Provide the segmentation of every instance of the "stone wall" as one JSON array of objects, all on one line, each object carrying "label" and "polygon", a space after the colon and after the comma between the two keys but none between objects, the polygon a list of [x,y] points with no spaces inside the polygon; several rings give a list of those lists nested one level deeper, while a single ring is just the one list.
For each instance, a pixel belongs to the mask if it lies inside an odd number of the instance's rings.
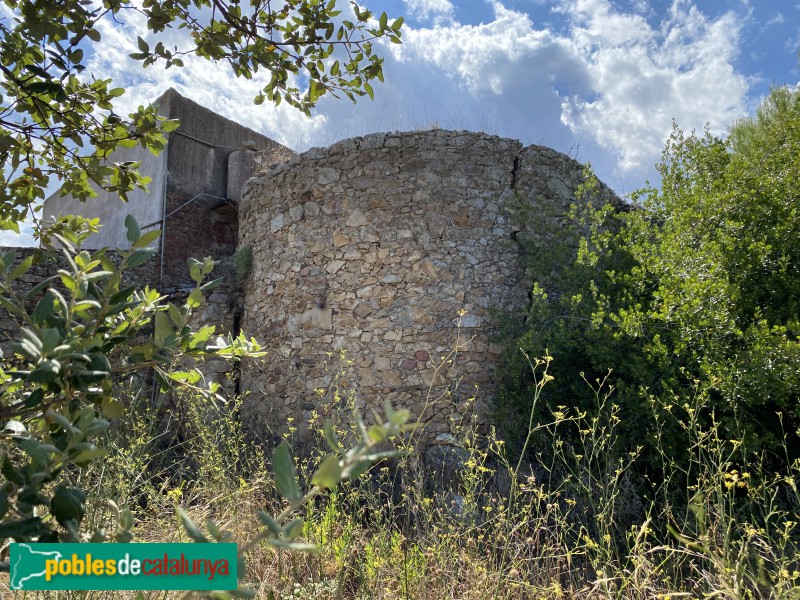
[{"label": "stone wall", "polygon": [[520,202],[529,205],[535,217],[524,225],[535,236],[539,219],[561,219],[582,179],[582,165],[564,155],[540,146],[523,147],[516,141],[468,132],[433,131],[374,135],[342,141],[328,148],[311,150],[251,180],[240,205],[240,251],[252,252],[252,269],[245,286],[243,329],[261,341],[270,352],[267,358],[243,367],[242,389],[251,393],[245,408],[252,421],[279,434],[291,416],[302,423],[323,404],[317,391],[335,384],[353,391],[358,407],[380,406],[385,399],[410,410],[427,425],[429,435],[448,431],[450,419],[465,414],[474,397],[480,415],[486,414],[486,400],[493,394],[493,373],[503,348],[494,339],[498,323],[493,311],[511,312],[526,308],[529,289],[515,240],[521,226],[513,216]]},{"label": "stone wall", "polygon": [[[468,414],[474,401],[482,422],[487,413],[487,400],[493,395],[494,372],[504,347],[495,338],[498,328],[497,313],[523,315],[531,285],[519,258],[518,238],[551,235],[582,181],[582,166],[567,156],[541,146],[524,147],[517,141],[468,132],[444,131],[378,134],[343,141],[325,149],[314,149],[271,168],[245,185],[237,217],[233,206],[194,207],[181,217],[186,227],[170,232],[174,243],[166,246],[168,257],[182,272],[189,272],[182,255],[180,261],[170,250],[192,246],[192,254],[201,257],[223,246],[225,251],[213,252],[221,261],[215,276],[225,276],[226,285],[212,292],[197,324],[217,323],[220,334],[241,328],[266,346],[268,357],[244,364],[238,389],[250,392],[243,413],[255,430],[280,434],[286,429],[289,417],[301,425],[333,398],[332,386],[340,390],[343,405],[351,397],[360,408],[380,407],[385,399],[406,407],[426,425],[429,438],[448,431],[451,421]],[[185,214],[195,214],[211,223],[239,221],[239,257],[253,256],[242,294],[235,274],[232,238],[218,239]],[[135,283],[155,285],[162,278],[158,258],[135,270]],[[205,365],[206,375],[226,384],[232,394],[237,382],[227,378],[228,366],[220,361]],[[179,303],[187,291],[184,276],[165,277],[163,288]],[[57,262],[35,269],[18,283],[28,289],[58,268]],[[0,314],[0,346],[8,350],[17,325]],[[601,184],[601,193],[616,201],[616,197]],[[185,244],[176,242],[175,234],[185,235]]]}]

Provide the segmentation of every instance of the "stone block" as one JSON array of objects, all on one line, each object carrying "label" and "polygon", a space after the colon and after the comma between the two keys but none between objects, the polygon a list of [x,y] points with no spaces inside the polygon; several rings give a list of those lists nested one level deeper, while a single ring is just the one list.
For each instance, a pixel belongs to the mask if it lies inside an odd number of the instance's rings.
[{"label": "stone block", "polygon": [[270,233],[274,234],[281,230],[286,224],[285,219],[285,215],[282,213],[276,216],[271,220],[270,225]]},{"label": "stone block", "polygon": [[337,229],[333,234],[333,239],[332,237],[334,247],[338,248],[350,243],[350,237],[342,233]]}]

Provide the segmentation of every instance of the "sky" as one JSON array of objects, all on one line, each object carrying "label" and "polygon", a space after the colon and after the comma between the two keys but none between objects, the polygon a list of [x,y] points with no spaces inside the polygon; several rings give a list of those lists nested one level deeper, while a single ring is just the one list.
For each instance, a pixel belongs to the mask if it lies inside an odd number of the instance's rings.
[{"label": "sky", "polygon": [[[360,0],[372,10],[405,17],[402,45],[379,44],[378,52],[384,56],[384,84],[375,83],[375,100],[363,99],[356,104],[324,96],[309,118],[288,106],[253,105],[252,99],[266,80],[237,80],[224,64],[214,65],[190,56],[184,69],[143,68],[127,55],[136,51],[136,38],[157,39],[133,13],[119,20],[99,23],[103,46],[88,56],[87,72],[97,77],[111,77],[128,91],[120,100],[117,113],[151,102],[170,87],[199,103],[299,151],[376,131],[443,129],[467,129],[549,146],[591,165],[600,178],[624,197],[648,182],[659,183],[655,168],[674,121],[683,130],[708,128],[723,137],[732,121],[752,113],[771,86],[800,84],[800,3],[786,0]],[[13,240],[0,234],[0,243]]]}]

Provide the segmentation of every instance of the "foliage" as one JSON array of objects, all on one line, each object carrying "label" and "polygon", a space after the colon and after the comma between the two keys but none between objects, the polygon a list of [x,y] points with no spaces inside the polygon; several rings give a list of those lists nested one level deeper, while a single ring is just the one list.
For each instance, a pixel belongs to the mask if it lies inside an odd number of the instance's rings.
[{"label": "foliage", "polygon": [[241,284],[245,281],[247,277],[252,271],[253,259],[252,249],[248,245],[237,249],[234,258],[235,270],[238,282]]},{"label": "foliage", "polygon": [[[420,453],[411,453],[371,471],[370,476],[346,483],[304,507],[301,541],[317,545],[316,553],[291,553],[268,543],[254,546],[248,555],[246,583],[258,588],[258,597],[379,600],[456,598],[462,600],[507,599],[718,597],[733,599],[794,599],[800,586],[797,482],[800,463],[774,472],[722,437],[718,426],[705,427],[698,418],[681,420],[691,447],[689,466],[696,483],[686,501],[675,503],[661,494],[688,481],[687,474],[658,443],[653,454],[665,475],[650,501],[638,495],[633,480],[635,455],[614,456],[621,423],[613,389],[606,383],[589,391],[595,402],[594,416],[565,409],[544,420],[529,420],[529,431],[547,438],[551,452],[537,452],[536,461],[517,463],[496,434],[480,435],[472,413],[454,426],[451,444],[459,450],[464,465],[446,485],[439,476],[440,463],[423,461]],[[174,457],[197,456],[197,473],[210,473],[222,466],[226,480],[154,475],[146,509],[137,512],[136,539],[161,541],[176,519],[174,503],[177,497],[193,521],[224,523],[235,539],[249,539],[253,529],[263,527],[255,511],[277,514],[286,506],[255,447],[242,439],[228,460],[207,451],[203,435],[185,437]],[[311,424],[320,446],[294,464],[298,480],[308,482],[326,457],[325,428],[317,419]],[[195,415],[192,426],[199,432],[230,421],[228,408],[206,402],[208,412]],[[356,419],[337,423],[333,430],[345,446],[361,437]],[[556,363],[532,359],[540,391],[555,383],[544,376]],[[130,422],[149,418],[142,412],[129,414],[118,429],[131,430]],[[116,464],[140,463],[134,445]],[[323,400],[340,407],[333,390]],[[568,444],[572,427],[579,429],[578,439]],[[658,410],[658,422],[676,418]],[[96,468],[94,473],[107,478],[109,468]],[[699,397],[690,400],[696,408],[706,400]]]},{"label": "foliage", "polygon": [[[186,369],[186,358],[220,357],[233,359],[263,355],[257,343],[244,337],[214,337],[214,326],[188,327],[193,310],[202,305],[205,293],[220,281],[203,282],[215,264],[209,259],[188,261],[195,287],[181,306],[168,301],[155,290],[123,286],[125,271],[144,263],[156,252],[149,246],[160,232],[142,234],[132,216],[126,219],[131,250],[121,253],[118,267],[104,249],[91,253],[80,250],[80,243],[96,229],[96,222],[72,217],[68,226],[44,234],[44,242],[59,242],[66,266],[20,297],[13,284],[44,259],[44,251],[18,261],[13,250],[0,257],[1,304],[20,326],[20,340],[15,346],[15,356],[0,369],[0,415],[6,424],[3,434],[0,497],[0,538],[18,541],[104,541],[110,536],[104,527],[85,532],[87,493],[80,485],[67,484],[76,469],[85,469],[110,451],[97,445],[99,436],[126,411],[117,382],[131,376],[142,379],[149,368],[162,392],[178,388],[223,402],[216,383],[205,384],[199,368]],[[302,531],[302,519],[292,518],[298,509],[320,493],[364,472],[372,463],[395,453],[376,451],[375,446],[402,431],[409,416],[407,411],[395,411],[386,403],[386,420],[367,428],[361,423],[361,439],[350,448],[343,447],[333,433],[328,438],[332,449],[313,474],[308,491],[302,493],[288,446],[285,442],[276,448],[272,462],[277,489],[288,502],[276,518],[262,512],[258,513],[264,527],[239,548],[241,556],[263,540],[280,548],[308,550],[312,547],[296,541]],[[185,530],[194,541],[230,541],[231,536],[211,520],[206,524],[207,534],[184,513],[178,512]],[[133,515],[108,498],[115,516],[113,538],[118,541],[132,540]]]},{"label": "foliage", "polygon": [[103,249],[90,254],[79,249],[80,242],[95,229],[95,222],[73,217],[71,236],[68,229],[44,237],[60,243],[65,266],[20,296],[13,284],[44,259],[45,252],[37,252],[18,262],[13,250],[0,257],[1,304],[20,327],[20,339],[14,346],[15,355],[0,369],[0,416],[5,424],[2,466],[4,485],[0,491],[1,535],[19,541],[72,541],[105,539],[104,532],[82,533],[85,499],[84,491],[59,484],[64,470],[84,466],[106,455],[95,443],[97,435],[108,427],[108,419],[118,418],[125,410],[116,393],[115,381],[151,369],[163,389],[174,383],[213,395],[217,385],[201,386],[202,376],[199,370],[175,371],[175,361],[182,356],[217,356],[233,358],[259,354],[259,345],[242,337],[232,338],[213,337],[214,326],[191,330],[187,324],[193,310],[201,304],[205,292],[219,282],[202,282],[214,266],[210,259],[190,265],[195,287],[182,307],[169,302],[155,290],[122,285],[126,271],[147,261],[156,251],[149,247],[159,232],[141,235],[135,221],[129,217],[126,222],[132,249],[121,254],[118,268]]},{"label": "foliage", "polygon": [[[532,354],[548,349],[556,359],[554,402],[588,409],[591,395],[581,391],[580,372],[591,382],[612,371],[627,449],[642,445],[652,449],[657,426],[648,408],[648,398],[654,398],[662,411],[688,416],[688,410],[699,410],[705,423],[718,422],[734,441],[750,451],[775,450],[788,433],[791,456],[798,452],[792,437],[800,424],[800,340],[800,218],[796,194],[800,162],[800,91],[775,90],[754,118],[734,124],[727,142],[707,133],[686,135],[675,127],[659,167],[662,184],[639,191],[633,210],[615,215],[609,207],[598,208],[592,194],[581,194],[571,213],[566,237],[549,252],[560,252],[555,275],[548,263],[529,262],[540,276],[519,345]],[[676,456],[688,457],[687,432],[676,426],[665,429],[661,442]],[[510,379],[509,398],[524,405],[528,382]],[[705,401],[696,408],[685,400],[699,394]],[[786,462],[787,456],[775,455],[773,460]],[[540,261],[542,253],[529,255]]]},{"label": "foliage", "polygon": [[[114,88],[110,79],[97,79],[85,73],[85,59],[101,49],[100,21],[122,19],[126,14],[139,13],[146,17],[150,43],[139,37],[136,58],[145,67],[162,63],[166,68],[183,66],[182,57],[191,53],[212,61],[226,61],[237,76],[250,79],[266,70],[270,79],[254,102],[287,102],[307,113],[325,93],[354,98],[373,94],[370,81],[382,79],[382,59],[374,53],[373,41],[384,37],[399,44],[402,18],[390,22],[385,12],[377,18],[351,1],[356,20],[341,19],[336,0],[322,1],[312,0],[255,1],[244,7],[238,0],[184,0],[172,3],[119,1],[96,4],[79,1],[9,0],[5,3],[14,13],[13,19],[0,20],[0,63],[2,94],[0,113],[0,227],[17,230],[18,224],[44,195],[45,187],[54,179],[61,181],[61,193],[83,199],[96,195],[96,188],[117,192],[123,199],[130,190],[146,187],[147,179],[136,172],[137,162],[113,162],[109,156],[116,148],[140,145],[156,153],[165,147],[163,134],[177,128],[177,123],[160,119],[154,107],[142,108],[125,117],[114,112],[115,100],[125,93],[123,88]],[[185,31],[186,46],[169,48],[172,29]]]}]

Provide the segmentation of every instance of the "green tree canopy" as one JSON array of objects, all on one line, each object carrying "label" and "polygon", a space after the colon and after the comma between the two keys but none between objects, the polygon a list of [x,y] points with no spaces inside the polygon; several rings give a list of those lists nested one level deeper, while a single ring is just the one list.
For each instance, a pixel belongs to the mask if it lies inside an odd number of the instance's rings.
[{"label": "green tree canopy", "polygon": [[[142,108],[126,117],[114,112],[114,101],[125,92],[107,79],[97,79],[85,72],[84,57],[102,47],[98,23],[134,12],[144,14],[149,31],[160,41],[138,39],[139,52],[131,55],[145,66],[183,67],[182,57],[191,52],[211,61],[226,61],[237,76],[249,79],[266,73],[263,90],[255,99],[255,103],[285,101],[307,113],[326,92],[351,98],[373,94],[370,81],[382,79],[382,59],[374,53],[373,40],[384,37],[399,43],[402,17],[390,22],[385,12],[378,17],[353,2],[354,20],[343,19],[336,0],[254,0],[246,4],[236,0],[192,0],[132,2],[113,0],[96,3],[79,0],[5,0],[15,17],[0,20],[0,159],[0,227],[15,230],[54,177],[61,182],[62,191],[82,200],[95,194],[92,185],[124,195],[130,190],[147,185],[132,163],[111,163],[108,156],[116,147],[140,144],[156,152],[164,147],[163,133],[177,125],[161,121],[152,108]],[[185,31],[186,47],[167,46],[169,29]]]},{"label": "green tree canopy", "polygon": [[[535,355],[548,347],[555,360],[557,402],[590,409],[591,393],[576,374],[583,370],[590,382],[611,370],[617,400],[623,407],[627,441],[634,445],[650,445],[660,424],[673,423],[673,447],[680,452],[680,418],[693,410],[724,426],[727,437],[753,450],[768,449],[785,435],[792,436],[800,423],[800,156],[800,90],[775,89],[753,117],[735,123],[726,141],[708,133],[686,135],[675,127],[660,165],[661,185],[640,191],[636,208],[623,215],[594,207],[589,193],[576,205],[569,235],[562,241],[559,274],[552,278],[549,265],[540,266],[540,290],[559,293],[555,301],[536,294],[521,345]],[[656,414],[651,409],[650,400],[655,400]]]}]

